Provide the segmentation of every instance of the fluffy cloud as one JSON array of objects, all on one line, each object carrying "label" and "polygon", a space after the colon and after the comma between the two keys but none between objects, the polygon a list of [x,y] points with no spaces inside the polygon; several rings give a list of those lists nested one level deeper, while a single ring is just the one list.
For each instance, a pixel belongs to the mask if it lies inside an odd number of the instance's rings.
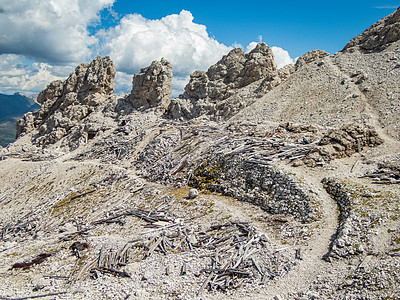
[{"label": "fluffy cloud", "polygon": [[[131,14],[122,17],[117,26],[91,33],[88,28],[99,29],[95,25],[101,21],[99,14],[101,10],[112,5],[117,0],[20,0],[16,1],[0,0],[0,93],[22,92],[27,94],[40,92],[51,81],[59,79],[64,80],[79,63],[94,59],[95,52],[111,56],[117,67],[116,84],[116,94],[130,93],[132,82],[132,74],[149,65],[154,60],[158,60],[163,57],[169,60],[173,65],[174,76],[173,81],[173,97],[182,93],[191,73],[196,70],[205,70],[232,49],[209,36],[206,26],[195,23],[191,12],[183,10],[178,14],[169,15],[159,20],[149,20],[138,14]],[[293,62],[287,51],[277,47],[272,47],[278,68]],[[256,41],[247,46],[248,51],[255,47]]]},{"label": "fluffy cloud", "polygon": [[115,94],[121,95],[123,94],[130,93],[130,92],[132,88],[132,78],[133,76],[124,72],[121,72],[117,70],[115,78]]},{"label": "fluffy cloud", "polygon": [[274,58],[278,68],[281,68],[286,65],[290,64],[294,64],[294,60],[292,59],[287,51],[281,48],[276,46],[272,46],[271,48],[274,55]]},{"label": "fluffy cloud", "polygon": [[0,0],[0,54],[17,54],[22,55],[42,61],[53,63],[67,63],[72,62],[79,63],[91,57],[92,53],[91,48],[97,43],[97,39],[89,33],[88,26],[92,25],[99,20],[99,12],[103,9],[113,4],[115,0],[98,0],[94,1],[88,0],[21,0],[16,1],[4,0]]},{"label": "fluffy cloud", "polygon": [[211,37],[209,35],[204,25],[194,23],[192,14],[188,11],[183,10],[180,14],[172,14],[158,20],[149,20],[138,14],[128,15],[122,18],[119,25],[106,31],[99,32],[97,36],[102,42],[103,53],[110,55],[113,60],[116,64],[118,70],[128,73],[134,73],[139,71],[143,67],[147,66],[154,60],[159,60],[162,56],[172,63],[174,70],[174,75],[187,75],[198,69],[204,70],[217,61],[232,48],[220,43]]},{"label": "fluffy cloud", "polygon": [[12,54],[0,55],[0,89],[1,93],[12,94],[16,92],[21,92],[27,95],[40,92],[45,87],[52,81],[57,80],[64,80],[73,69],[72,67],[64,66],[59,67],[50,65],[46,63],[41,63],[23,60],[23,57]]},{"label": "fluffy cloud", "polygon": [[[278,68],[281,68],[285,66],[285,65],[292,64],[295,62],[290,56],[288,52],[288,51],[276,46],[272,46],[271,48],[274,55],[274,58]],[[251,42],[246,48],[246,53],[250,52],[250,51],[256,47],[257,43],[258,42]]]}]

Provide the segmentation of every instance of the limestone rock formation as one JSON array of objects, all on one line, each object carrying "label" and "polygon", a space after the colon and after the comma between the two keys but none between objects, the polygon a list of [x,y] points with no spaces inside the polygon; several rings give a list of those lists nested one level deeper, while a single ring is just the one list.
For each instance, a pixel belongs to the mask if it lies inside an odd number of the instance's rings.
[{"label": "limestone rock formation", "polygon": [[97,56],[93,61],[87,64],[82,64],[75,69],[75,70],[64,83],[63,90],[64,95],[70,92],[76,92],[79,98],[84,98],[89,94],[98,93],[108,95],[113,93],[115,85],[115,68],[113,63],[109,57],[103,57]]},{"label": "limestone rock formation", "polygon": [[95,108],[106,101],[113,94],[115,83],[115,68],[113,63],[109,57],[102,57],[98,56],[92,62],[79,65],[64,82],[59,81],[55,81],[49,84],[47,88],[40,93],[37,100],[42,105],[40,109],[37,113],[27,113],[17,124],[17,138],[37,128],[37,132],[33,139],[34,144],[42,146],[55,143],[68,134],[77,130],[82,133],[86,131],[83,137],[81,135],[80,139],[87,139],[88,134],[86,129],[81,127],[81,121],[89,115]]},{"label": "limestone rock formation", "polygon": [[395,12],[379,21],[371,26],[361,34],[355,37],[345,46],[344,50],[347,51],[355,47],[367,51],[378,51],[382,50],[388,46],[389,44],[400,40],[400,6]]},{"label": "limestone rock formation", "polygon": [[185,92],[180,97],[173,100],[169,109],[169,114],[174,118],[192,118],[204,114],[208,114],[212,115],[216,118],[227,118],[238,112],[242,108],[248,105],[250,100],[258,97],[278,85],[292,74],[294,70],[292,65],[277,71],[277,69],[272,50],[264,43],[259,43],[250,53],[246,54],[239,48],[232,50],[214,65],[209,68],[207,72],[201,71],[196,71],[191,74],[189,83],[185,86]]},{"label": "limestone rock formation", "polygon": [[171,101],[172,85],[172,64],[163,58],[159,61],[153,61],[150,67],[142,68],[139,74],[134,75],[132,85],[132,90],[130,96],[130,101],[134,107],[160,107],[164,110],[167,108]]},{"label": "limestone rock formation", "polygon": [[[327,131],[321,138],[317,146],[311,150],[305,156],[301,158],[302,163],[308,166],[313,167],[319,164],[324,164],[336,159],[347,157],[349,157],[356,153],[361,153],[365,148],[372,147],[376,147],[382,144],[384,141],[378,134],[375,128],[371,126],[365,126],[360,124],[352,123],[343,125],[338,129],[332,129]],[[299,161],[295,161],[294,165],[300,164]]]},{"label": "limestone rock formation", "polygon": [[155,61],[148,67],[142,69],[140,74],[134,75],[132,91],[130,95],[120,98],[113,94],[115,82],[115,66],[109,57],[96,57],[92,62],[79,65],[64,82],[60,81],[54,81],[38,95],[38,102],[43,104],[37,113],[29,113],[19,120],[17,126],[17,138],[31,132],[31,140],[34,145],[44,147],[60,142],[60,146],[72,150],[103,132],[114,127],[119,123],[126,123],[126,120],[119,119],[123,116],[131,114],[141,107],[160,107],[159,113],[163,112],[170,103],[172,86],[172,67],[170,63],[163,59],[159,62]]},{"label": "limestone rock formation", "polygon": [[333,148],[338,152],[337,157],[349,156],[356,152],[361,152],[363,148],[369,146],[373,147],[382,144],[383,140],[379,136],[375,129],[371,126],[367,126],[365,127],[358,124],[353,123],[344,125],[338,130],[331,130],[320,140],[320,145],[333,145]]},{"label": "limestone rock formation", "polygon": [[276,70],[272,72],[262,81],[260,85],[255,92],[256,92],[258,98],[262,96],[269,91],[280,85],[280,84],[286,80],[294,73],[296,69],[294,65],[290,64],[289,64],[280,69]]},{"label": "limestone rock formation", "polygon": [[400,40],[389,42],[382,48],[367,52],[362,47],[367,40],[381,37],[381,42],[386,43],[382,36],[396,30],[399,23],[395,21],[399,11],[380,21],[358,37],[354,38],[344,50],[331,56],[325,56],[324,52],[319,51],[307,53],[297,63],[297,69],[288,79],[256,101],[240,110],[236,115],[232,117],[232,121],[239,120],[246,120],[253,123],[276,122],[288,122],[305,123],[338,128],[343,124],[356,122],[360,124],[379,124],[383,125],[387,134],[400,140],[400,131],[398,125],[400,121],[400,108],[398,82],[400,75],[399,61],[400,45]]},{"label": "limestone rock formation", "polygon": [[259,43],[250,53],[245,54],[242,49],[238,48],[231,51],[218,62],[209,68],[207,72],[197,71],[193,73],[182,97],[197,100],[207,98],[215,100],[223,100],[231,96],[237,88],[241,88],[253,82],[261,79],[270,73],[276,70],[276,64],[274,60],[272,50],[264,43]]}]

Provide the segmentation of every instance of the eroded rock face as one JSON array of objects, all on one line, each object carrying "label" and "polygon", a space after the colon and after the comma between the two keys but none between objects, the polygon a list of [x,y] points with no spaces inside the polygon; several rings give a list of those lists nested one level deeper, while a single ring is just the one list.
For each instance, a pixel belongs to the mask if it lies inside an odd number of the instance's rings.
[{"label": "eroded rock face", "polygon": [[296,62],[295,66],[296,70],[303,66],[304,65],[312,62],[318,59],[322,58],[329,55],[330,54],[323,50],[313,50],[308,52],[299,58],[298,59]]},{"label": "eroded rock face", "polygon": [[242,49],[238,48],[231,51],[218,62],[209,68],[207,72],[197,71],[193,73],[183,95],[183,98],[200,99],[207,98],[219,100],[223,100],[231,96],[237,88],[241,88],[251,83],[263,78],[268,74],[276,70],[276,65],[272,51],[265,43],[259,43],[250,53],[245,54]]},{"label": "eroded rock face", "polygon": [[[114,90],[115,80],[115,68],[113,63],[109,57],[102,57],[98,56],[92,62],[79,65],[75,70],[64,82],[59,81],[55,81],[49,84],[47,88],[40,93],[37,100],[42,105],[39,111],[33,114],[29,113],[17,122],[17,138],[21,135],[37,129],[38,133],[34,137],[32,142],[37,145],[43,146],[55,143],[69,133],[80,127],[81,120],[85,118],[98,106],[104,103],[112,94]],[[81,128],[80,132],[83,134],[85,130]],[[80,136],[80,138],[86,139],[88,137]]]},{"label": "eroded rock face", "polygon": [[289,64],[280,69],[274,71],[267,75],[259,87],[256,91],[259,97],[263,95],[267,92],[273,89],[278,86],[292,75],[295,71],[295,66],[291,64]]},{"label": "eroded rock face", "polygon": [[252,101],[278,85],[289,77],[294,71],[294,67],[290,65],[277,71],[277,68],[272,51],[265,43],[259,43],[250,53],[246,54],[240,48],[232,50],[214,65],[209,68],[207,72],[201,71],[196,71],[191,74],[189,83],[186,85],[184,94],[173,100],[169,108],[169,115],[174,118],[193,118],[205,114],[213,115],[216,119],[227,118],[233,115]]},{"label": "eroded rock face", "polygon": [[355,123],[343,125],[340,129],[334,130],[329,130],[327,134],[320,140],[320,145],[333,145],[336,151],[341,154],[337,154],[338,159],[345,156],[349,156],[357,152],[361,152],[363,147],[372,146],[370,147],[377,146],[383,143],[383,139],[378,136],[378,134],[375,129],[371,126],[365,126]]},{"label": "eroded rock face", "polygon": [[103,57],[97,56],[92,62],[79,65],[64,83],[63,90],[63,94],[66,94],[70,92],[74,92],[78,94],[78,96],[82,98],[91,93],[98,93],[106,95],[113,93],[115,85],[115,66],[109,57]]},{"label": "eroded rock face", "polygon": [[384,49],[391,43],[400,40],[400,6],[395,12],[379,21],[371,26],[367,29],[361,34],[355,37],[345,46],[344,51],[352,49],[359,49],[369,51],[379,51]]},{"label": "eroded rock face", "polygon": [[163,58],[159,61],[153,61],[149,67],[143,68],[139,74],[134,75],[132,85],[132,90],[130,96],[130,101],[134,107],[159,107],[165,110],[171,102],[172,84],[172,64]]},{"label": "eroded rock face", "polygon": [[[333,160],[351,156],[356,153],[362,152],[364,148],[371,147],[375,147],[381,145],[384,141],[378,134],[374,127],[369,125],[364,125],[355,123],[341,125],[341,128],[328,130],[322,137],[316,148],[310,150],[308,154],[301,158],[302,162],[309,167],[314,167],[319,164],[324,164]],[[294,161],[295,165],[297,165],[298,161]]]}]

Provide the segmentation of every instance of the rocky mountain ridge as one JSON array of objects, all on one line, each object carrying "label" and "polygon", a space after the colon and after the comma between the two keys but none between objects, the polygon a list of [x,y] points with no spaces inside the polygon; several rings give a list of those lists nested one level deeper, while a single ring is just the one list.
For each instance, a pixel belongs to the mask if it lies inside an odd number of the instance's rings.
[{"label": "rocky mountain ridge", "polygon": [[321,50],[311,51],[298,59],[296,63],[277,70],[271,49],[262,42],[247,55],[240,49],[234,49],[206,71],[194,71],[183,95],[171,100],[172,66],[167,60],[155,61],[132,78],[132,93],[122,96],[113,95],[115,68],[109,57],[97,57],[90,63],[81,65],[63,82],[55,81],[39,94],[37,101],[43,105],[38,112],[26,114],[17,124],[18,140],[0,152],[1,262],[0,296],[4,298],[51,295],[59,299],[96,299],[110,297],[117,299],[213,298],[278,299],[395,299],[399,297],[400,201],[400,176],[398,164],[400,158],[399,99],[400,58],[399,9],[355,38],[340,52],[330,55]]},{"label": "rocky mountain ridge", "polygon": [[17,120],[22,116],[29,111],[35,111],[39,109],[40,105],[36,101],[36,96],[34,95],[28,97],[20,93],[16,93],[13,95],[8,95],[0,94],[0,146],[5,146],[14,141],[15,141],[16,129],[15,129]]}]

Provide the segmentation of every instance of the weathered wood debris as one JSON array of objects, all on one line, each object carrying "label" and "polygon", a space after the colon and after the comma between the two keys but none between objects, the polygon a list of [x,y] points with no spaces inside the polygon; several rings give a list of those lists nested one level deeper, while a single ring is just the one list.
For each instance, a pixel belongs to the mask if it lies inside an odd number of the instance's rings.
[{"label": "weathered wood debris", "polygon": [[[276,277],[284,276],[296,263],[295,252],[288,254],[286,249],[275,249],[265,234],[261,234],[248,223],[237,221],[230,221],[220,222],[203,231],[189,231],[190,224],[182,221],[178,218],[172,218],[168,212],[139,210],[128,210],[110,217],[93,222],[92,226],[103,224],[117,223],[123,226],[123,218],[133,216],[145,221],[153,229],[143,232],[140,238],[128,241],[121,246],[104,246],[100,251],[96,260],[87,264],[91,266],[87,271],[92,279],[97,279],[100,272],[120,277],[131,277],[123,268],[130,263],[146,260],[150,255],[189,252],[197,250],[203,253],[199,258],[209,258],[210,264],[204,266],[201,270],[193,271],[188,264],[184,263],[181,268],[180,275],[184,276],[189,273],[196,272],[196,277],[205,277],[198,290],[199,295],[206,289],[225,291],[229,289],[240,287],[242,284],[252,282],[263,284]],[[168,266],[164,274],[170,275]],[[86,277],[81,273],[78,279]]]}]

